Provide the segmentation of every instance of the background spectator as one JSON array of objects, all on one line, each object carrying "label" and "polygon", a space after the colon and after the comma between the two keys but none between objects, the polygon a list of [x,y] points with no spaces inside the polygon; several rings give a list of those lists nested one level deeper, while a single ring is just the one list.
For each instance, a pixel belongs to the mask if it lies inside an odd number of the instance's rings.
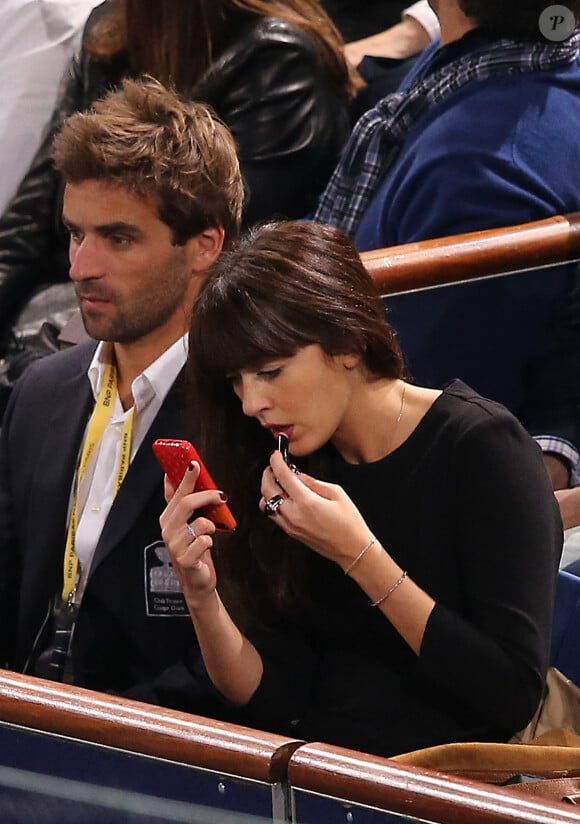
[{"label": "background spectator", "polygon": [[52,114],[64,70],[75,49],[80,45],[80,34],[90,11],[101,0],[4,0],[0,5],[0,83],[2,87],[2,105],[0,109],[0,215],[4,212],[39,147],[43,132]]},{"label": "background spectator", "polygon": [[[567,28],[559,41],[545,39],[538,23],[545,6],[544,0],[530,0],[512,5],[507,15],[502,0],[441,0],[436,4],[442,39],[425,50],[398,93],[387,96],[357,122],[349,144],[316,213],[316,219],[350,231],[360,251],[531,221],[580,209],[580,35]],[[559,448],[561,468],[552,475],[556,487],[567,482],[578,456],[580,383],[558,364],[580,361],[580,339],[569,335],[560,349],[560,317],[573,294],[577,276],[573,266],[549,273],[545,271],[389,298],[387,304],[412,376],[419,383],[438,387],[457,375],[482,394],[506,404],[555,455]],[[580,21],[580,2],[568,5]],[[550,371],[563,379],[556,392]],[[559,402],[567,404],[565,411],[555,408]]]},{"label": "background spectator", "polygon": [[437,40],[440,34],[438,19],[426,0],[421,0],[403,10],[400,21],[384,31],[366,38],[345,44],[345,53],[352,65],[357,67],[366,84],[351,105],[351,116],[354,121],[386,95],[396,91],[416,62],[421,51],[431,42]]}]

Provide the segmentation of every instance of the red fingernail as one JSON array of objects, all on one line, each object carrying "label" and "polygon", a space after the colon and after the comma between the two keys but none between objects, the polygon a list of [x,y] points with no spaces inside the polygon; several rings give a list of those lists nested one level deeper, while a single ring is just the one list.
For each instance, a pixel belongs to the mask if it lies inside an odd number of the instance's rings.
[{"label": "red fingernail", "polygon": [[225,493],[221,491],[220,492],[219,494],[221,501],[226,502],[228,499],[228,495]]}]

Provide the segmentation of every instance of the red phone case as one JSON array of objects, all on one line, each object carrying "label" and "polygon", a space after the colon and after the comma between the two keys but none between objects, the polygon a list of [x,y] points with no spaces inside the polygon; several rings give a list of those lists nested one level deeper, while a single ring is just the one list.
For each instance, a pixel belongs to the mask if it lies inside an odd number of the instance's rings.
[{"label": "red phone case", "polygon": [[[152,446],[154,453],[167,475],[172,485],[176,488],[180,483],[188,467],[192,461],[196,461],[200,467],[200,472],[195,488],[197,492],[210,489],[217,489],[216,485],[195,448],[189,441],[176,439],[157,439]],[[235,530],[237,524],[230,510],[225,503],[201,508],[200,513],[214,522],[218,532],[229,532]]]}]

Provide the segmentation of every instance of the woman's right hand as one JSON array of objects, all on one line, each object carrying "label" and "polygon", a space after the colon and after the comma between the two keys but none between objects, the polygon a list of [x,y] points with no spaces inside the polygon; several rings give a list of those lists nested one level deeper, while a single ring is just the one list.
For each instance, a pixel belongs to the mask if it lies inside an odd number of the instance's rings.
[{"label": "woman's right hand", "polygon": [[205,506],[221,502],[219,490],[208,490],[195,493],[195,486],[199,473],[199,465],[194,461],[175,490],[165,475],[165,497],[168,505],[160,517],[161,535],[169,554],[190,611],[196,611],[211,602],[216,586],[217,581],[211,553],[213,542],[212,536],[216,529],[213,521],[201,516],[191,520],[195,512]]},{"label": "woman's right hand", "polygon": [[165,476],[165,496],[168,503],[160,518],[163,539],[168,550],[188,607],[208,674],[218,690],[229,700],[242,706],[249,701],[260,683],[263,673],[263,665],[259,653],[235,625],[219,597],[216,587],[216,575],[211,554],[216,527],[212,521],[203,517],[191,518],[202,507],[223,502],[220,490],[194,491],[199,472],[199,465],[193,461],[179,486],[175,490]]}]

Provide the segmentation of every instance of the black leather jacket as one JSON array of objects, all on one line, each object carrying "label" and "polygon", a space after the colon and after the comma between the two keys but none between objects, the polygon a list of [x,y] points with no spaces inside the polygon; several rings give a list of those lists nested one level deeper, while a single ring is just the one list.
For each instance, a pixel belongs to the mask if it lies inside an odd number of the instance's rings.
[{"label": "black leather jacket", "polygon": [[[300,29],[278,18],[243,15],[237,28],[191,96],[210,104],[234,134],[247,190],[245,225],[274,217],[299,218],[308,215],[334,168],[349,131],[347,98],[337,93],[327,78],[312,43]],[[110,63],[98,62],[83,48],[71,64],[47,134],[29,171],[0,222],[0,342],[31,295],[43,285],[68,279],[68,240],[60,222],[63,187],[50,159],[52,136],[65,116],[88,107],[109,88],[115,87],[129,71],[126,55],[120,52]],[[93,10],[83,33],[86,41],[97,18],[106,15],[110,0]]]}]

